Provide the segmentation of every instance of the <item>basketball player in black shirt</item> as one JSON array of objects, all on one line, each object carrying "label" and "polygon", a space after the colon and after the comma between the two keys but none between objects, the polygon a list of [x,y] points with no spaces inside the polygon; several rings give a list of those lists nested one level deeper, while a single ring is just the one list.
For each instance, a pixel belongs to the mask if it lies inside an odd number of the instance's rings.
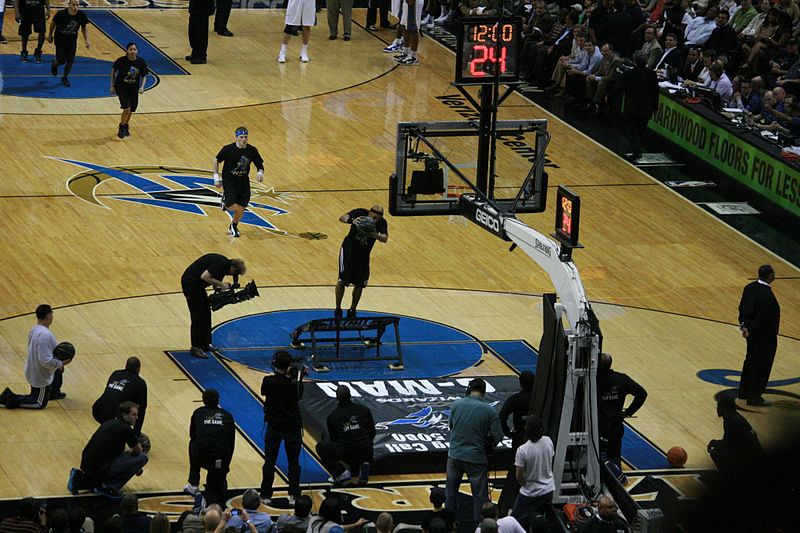
[{"label": "basketball player in black shirt", "polygon": [[63,76],[61,80],[62,84],[69,87],[71,83],[67,80],[76,56],[78,30],[81,29],[87,50],[90,46],[87,29],[88,18],[85,12],[79,10],[79,0],[69,0],[68,8],[59,11],[52,19],[47,38],[48,42],[53,43],[55,34],[55,45],[56,53],[51,65],[51,75],[58,76],[58,66],[65,65]]},{"label": "basketball player in black shirt", "polygon": [[[356,315],[356,311],[363,289],[367,284],[370,271],[369,263],[371,251],[376,240],[386,244],[388,240],[388,225],[383,216],[385,211],[382,206],[376,205],[369,209],[358,208],[346,213],[339,218],[340,222],[351,225],[349,233],[344,239],[340,248],[339,261],[339,276],[335,291],[336,304],[335,311],[335,317],[339,319],[342,315],[341,304],[346,286],[353,284],[352,302],[347,317],[353,319]],[[375,224],[375,229],[373,234],[368,235],[359,230],[358,224],[360,217],[369,217],[373,219]]]},{"label": "basketball player in black shirt", "polygon": [[25,62],[28,61],[27,43],[31,33],[36,32],[38,37],[37,46],[34,52],[34,56],[38,64],[42,62],[42,47],[44,42],[46,30],[46,19],[50,19],[50,13],[49,0],[15,0],[15,21],[20,24],[18,33],[21,38],[21,61]]},{"label": "basketball player in black shirt", "polygon": [[106,386],[102,394],[95,402],[92,407],[92,414],[96,421],[101,424],[116,417],[119,406],[123,401],[131,401],[138,405],[138,418],[134,426],[134,433],[138,436],[141,432],[142,427],[146,412],[147,402],[147,384],[140,376],[141,362],[137,357],[129,357],[126,362],[125,368],[113,372],[108,379]]},{"label": "basketball player in black shirt", "polygon": [[208,358],[205,352],[214,350],[211,344],[211,311],[206,288],[211,285],[217,290],[227,290],[231,289],[231,284],[222,281],[226,275],[233,275],[235,283],[238,276],[246,273],[246,265],[242,259],[230,259],[220,254],[210,253],[199,258],[186,269],[181,278],[182,291],[187,301],[191,319],[191,344],[190,352],[194,357],[203,358]]},{"label": "basketball player in black shirt", "polygon": [[[232,221],[229,227],[229,234],[233,237],[239,237],[238,225],[249,202],[251,194],[249,176],[251,162],[257,169],[257,181],[262,183],[264,172],[263,160],[255,146],[248,145],[248,129],[242,126],[235,130],[235,142],[225,146],[218,153],[213,164],[213,174],[215,186],[223,188],[223,194],[222,201],[224,209],[232,213]],[[222,175],[221,180],[219,173],[219,163],[223,163]]]},{"label": "basketball player in black shirt", "polygon": [[123,138],[130,135],[129,122],[132,115],[138,107],[139,95],[143,93],[146,78],[148,71],[145,60],[138,56],[138,48],[136,44],[131,42],[126,45],[126,54],[115,61],[112,67],[111,82],[111,94],[117,94],[122,112],[117,137]]}]

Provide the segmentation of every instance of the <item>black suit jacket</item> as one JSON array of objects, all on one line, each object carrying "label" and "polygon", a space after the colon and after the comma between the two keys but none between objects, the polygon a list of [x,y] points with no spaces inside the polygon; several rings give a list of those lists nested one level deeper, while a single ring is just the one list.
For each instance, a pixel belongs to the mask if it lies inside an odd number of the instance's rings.
[{"label": "black suit jacket", "polygon": [[713,49],[719,55],[730,55],[738,52],[739,46],[739,41],[736,32],[729,25],[715,28],[704,45],[704,49]]},{"label": "black suit jacket", "polygon": [[681,75],[685,80],[698,81],[698,78],[704,67],[703,60],[699,59],[694,65],[690,64],[685,65]]},{"label": "black suit jacket", "polygon": [[747,328],[750,335],[755,337],[776,336],[779,330],[780,314],[780,308],[777,300],[770,286],[755,281],[745,286],[739,306],[739,322],[742,326]]},{"label": "black suit jacket", "polygon": [[680,70],[683,68],[684,60],[684,53],[678,48],[676,47],[668,53],[666,57],[665,57],[659,62],[655,68],[660,70],[665,69],[668,64]]},{"label": "black suit jacket", "polygon": [[659,92],[658,81],[656,73],[644,67],[636,67],[624,73],[620,79],[620,85],[624,91],[625,97],[623,114],[628,117],[650,117],[658,108]]}]

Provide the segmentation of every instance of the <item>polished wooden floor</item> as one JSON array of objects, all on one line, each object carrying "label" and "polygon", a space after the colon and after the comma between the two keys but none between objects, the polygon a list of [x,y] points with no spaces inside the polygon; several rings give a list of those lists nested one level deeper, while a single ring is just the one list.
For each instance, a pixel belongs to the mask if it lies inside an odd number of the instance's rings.
[{"label": "polished wooden floor", "polygon": [[[186,480],[189,413],[198,405],[199,391],[164,355],[164,350],[188,348],[188,316],[178,282],[181,272],[196,256],[213,251],[244,258],[262,290],[262,298],[215,314],[215,322],[267,310],[332,306],[338,248],[345,229],[336,219],[351,208],[387,202],[387,177],[393,171],[396,122],[425,120],[452,121],[461,117],[435,97],[457,94],[450,84],[454,55],[430,39],[422,39],[420,67],[397,67],[381,50],[392,33],[370,34],[358,25],[351,42],[329,41],[324,26],[314,28],[308,65],[298,62],[299,40],[292,40],[287,64],[275,62],[283,24],[282,11],[234,11],[230,25],[234,39],[211,36],[208,65],[186,65],[185,10],[119,10],[120,17],[190,72],[191,76],[161,76],[159,86],[145,93],[131,123],[131,138],[117,140],[116,99],[46,99],[0,96],[0,199],[3,284],[0,288],[0,385],[23,391],[26,334],[36,305],[46,301],[56,308],[53,330],[58,339],[73,341],[80,354],[64,374],[67,398],[40,412],[0,411],[0,498],[65,494],[66,474],[96,426],[89,411],[108,374],[132,354],[141,357],[151,396],[145,429],[155,444],[145,475],[130,482],[136,491],[178,491]],[[500,118],[547,118],[552,133],[550,183],[573,186],[583,199],[582,243],[574,258],[602,324],[606,349],[615,355],[616,369],[629,373],[649,391],[648,401],[632,424],[663,450],[678,444],[689,450],[689,468],[710,467],[705,444],[722,433],[721,421],[715,416],[713,395],[723,388],[697,379],[700,369],[740,369],[745,345],[735,325],[740,292],[762,262],[774,264],[779,278],[773,286],[782,307],[782,331],[772,380],[796,378],[800,360],[800,272],[522,97],[511,96]],[[482,339],[525,338],[536,346],[541,332],[540,293],[552,290],[545,273],[526,257],[475,226],[466,227],[443,218],[389,218],[391,240],[373,251],[373,272],[362,308],[431,318],[458,327]],[[249,228],[235,241],[226,235],[227,217],[215,209],[200,217],[111,200],[108,195],[132,192],[122,184],[105,183],[96,191],[107,209],[81,200],[68,191],[65,180],[82,170],[56,157],[109,166],[165,166],[207,170],[221,145],[231,142],[234,128],[241,124],[250,128],[250,140],[266,158],[266,184],[285,195],[280,206],[289,212],[270,219],[284,234]],[[798,417],[798,401],[784,399],[778,407],[745,413],[768,445],[781,437],[777,430],[788,417]],[[261,457],[243,439],[238,445],[230,481],[233,487],[257,486],[260,480]],[[91,56],[110,61],[122,54],[118,45],[93,30]],[[527,171],[519,155],[499,150],[499,167],[506,176]],[[547,233],[553,217],[551,193],[549,212],[520,218]],[[12,40],[0,53],[17,54],[18,40]],[[781,387],[798,397],[799,383]]]}]

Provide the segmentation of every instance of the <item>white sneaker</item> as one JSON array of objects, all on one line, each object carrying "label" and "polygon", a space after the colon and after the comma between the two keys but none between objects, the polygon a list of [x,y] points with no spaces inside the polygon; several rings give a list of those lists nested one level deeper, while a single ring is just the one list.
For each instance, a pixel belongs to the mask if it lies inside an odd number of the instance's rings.
[{"label": "white sneaker", "polygon": [[286,57],[285,52],[281,51],[278,56],[278,62],[281,63],[285,63],[286,61]]},{"label": "white sneaker", "polygon": [[393,53],[402,50],[403,46],[401,43],[391,43],[390,45],[386,46],[383,50],[384,53]]},{"label": "white sneaker", "polygon": [[445,13],[434,19],[434,23],[441,24],[449,15],[449,13]]},{"label": "white sneaker", "polygon": [[303,52],[302,54],[301,52],[300,58],[301,62],[305,62],[306,63],[310,61],[309,57],[307,53]]},{"label": "white sneaker", "polygon": [[411,56],[407,56],[406,58],[402,60],[398,60],[398,64],[404,66],[415,66],[419,65],[419,60],[415,57]]},{"label": "white sneaker", "polygon": [[199,486],[196,486],[188,483],[183,487],[183,492],[194,497],[195,496],[199,493]]}]

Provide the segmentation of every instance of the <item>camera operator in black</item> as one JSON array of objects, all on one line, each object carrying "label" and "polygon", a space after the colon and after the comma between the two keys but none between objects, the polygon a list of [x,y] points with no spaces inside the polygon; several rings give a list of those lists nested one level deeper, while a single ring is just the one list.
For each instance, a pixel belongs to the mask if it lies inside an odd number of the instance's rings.
[{"label": "camera operator in black", "polygon": [[181,278],[181,284],[183,293],[186,298],[191,318],[191,355],[200,358],[208,358],[205,352],[213,350],[211,343],[211,311],[206,290],[207,286],[212,286],[217,290],[227,290],[231,289],[231,284],[222,281],[226,275],[232,275],[236,283],[238,276],[246,273],[246,266],[242,259],[229,259],[221,254],[211,253],[198,258],[184,272]]},{"label": "camera operator in black", "polygon": [[[605,451],[606,459],[612,461],[619,467],[621,458],[621,447],[624,430],[623,422],[624,418],[632,417],[643,405],[647,397],[647,391],[627,375],[611,370],[612,358],[608,353],[601,353],[599,359],[597,377],[598,411],[598,425],[601,451]],[[635,397],[628,408],[624,408],[625,401],[628,395]]]},{"label": "camera operator in black", "polygon": [[[336,305],[335,310],[335,317],[340,319],[342,315],[341,304],[346,286],[353,284],[352,302],[347,317],[353,319],[356,315],[356,311],[363,289],[367,284],[370,272],[370,254],[376,240],[386,244],[388,240],[388,225],[384,217],[384,208],[379,205],[375,205],[368,210],[363,208],[356,208],[340,217],[338,221],[351,225],[348,235],[344,239],[340,248],[339,261],[339,276],[335,290]],[[375,235],[364,235],[358,229],[356,222],[360,217],[370,216],[375,222]]]},{"label": "camera operator in black", "polygon": [[195,410],[191,417],[190,430],[189,457],[190,463],[188,483],[183,490],[192,495],[199,493],[200,469],[204,467],[207,471],[205,497],[207,504],[217,503],[224,506],[227,487],[227,476],[235,445],[235,423],[232,414],[219,406],[219,394],[214,388],[203,391],[202,398],[204,406]]},{"label": "camera operator in black", "polygon": [[114,371],[108,379],[106,386],[102,394],[94,403],[92,407],[92,414],[95,420],[101,424],[116,417],[120,404],[124,401],[131,401],[139,406],[138,418],[134,426],[134,433],[138,436],[141,432],[142,427],[146,412],[147,402],[147,386],[145,380],[140,377],[141,361],[136,357],[128,357],[124,369]]},{"label": "camera operator in black", "polygon": [[330,440],[318,442],[316,449],[323,465],[332,475],[336,484],[342,484],[350,480],[354,473],[358,474],[358,483],[366,485],[370,465],[373,459],[373,443],[376,433],[374,418],[367,407],[352,401],[350,388],[341,384],[336,391],[338,406],[327,418],[327,429]]},{"label": "camera operator in black", "polygon": [[[535,375],[530,371],[523,371],[519,376],[519,382],[521,390],[508,398],[501,409],[499,416],[501,427],[505,436],[512,438],[512,451],[514,451],[521,445],[525,443],[527,439],[525,431],[525,420],[530,411],[532,391],[535,381]],[[509,429],[508,422],[508,416],[512,416],[512,421],[513,427]]]},{"label": "camera operator in black", "polygon": [[[242,218],[251,196],[249,176],[251,162],[257,169],[257,181],[262,183],[264,172],[263,160],[258,151],[254,146],[248,144],[248,129],[240,125],[235,132],[235,142],[224,146],[217,155],[213,163],[213,175],[215,187],[223,187],[223,196],[222,201],[224,209],[232,213],[232,221],[228,229],[229,233],[232,237],[239,237],[238,224]],[[222,178],[218,175],[219,163],[223,163]]]},{"label": "camera operator in black", "polygon": [[291,355],[284,351],[279,351],[274,354],[272,363],[274,374],[264,377],[261,388],[261,393],[264,397],[264,419],[267,427],[265,437],[265,460],[262,470],[262,481],[260,492],[262,501],[269,503],[272,496],[276,462],[281,442],[283,440],[288,462],[288,492],[290,499],[300,495],[300,469],[299,456],[302,444],[302,422],[299,402],[303,394],[303,379],[307,369],[293,365]]}]

